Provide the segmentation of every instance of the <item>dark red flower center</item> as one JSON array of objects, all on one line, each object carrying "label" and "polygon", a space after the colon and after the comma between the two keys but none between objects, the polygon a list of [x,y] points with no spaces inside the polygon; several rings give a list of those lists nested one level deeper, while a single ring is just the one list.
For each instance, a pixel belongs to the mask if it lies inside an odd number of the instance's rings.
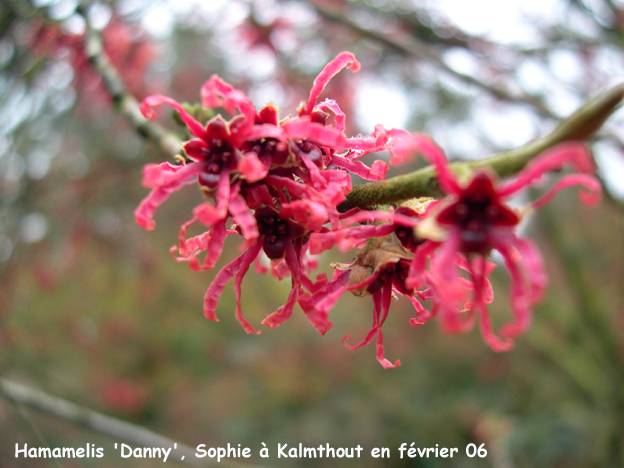
[{"label": "dark red flower center", "polygon": [[288,158],[288,153],[286,145],[281,145],[278,140],[271,138],[265,138],[267,139],[258,140],[247,143],[243,148],[243,153],[252,152],[256,153],[259,159],[265,163],[268,161],[273,165],[279,166],[285,164]]},{"label": "dark red flower center", "polygon": [[304,141],[296,143],[291,143],[291,148],[294,153],[302,158],[304,156],[313,161],[317,162],[317,166],[322,157],[322,153],[319,147],[308,141]]},{"label": "dark red flower center", "polygon": [[[411,227],[399,225],[395,225],[395,228],[394,232],[402,245],[404,247],[414,253],[418,246],[425,242],[426,239],[422,239],[417,236],[414,229]],[[397,209],[396,213],[414,217],[418,217],[417,212],[407,207],[402,206]]]},{"label": "dark red flower center", "polygon": [[483,253],[491,249],[490,236],[493,228],[500,227],[509,227],[517,225],[520,219],[516,213],[501,202],[492,180],[486,173],[478,173],[460,195],[456,201],[442,210],[435,219],[441,224],[459,227],[461,240],[461,250],[468,253]]},{"label": "dark red flower center", "polygon": [[225,168],[230,170],[235,168],[235,153],[229,141],[230,137],[226,122],[219,118],[217,118],[208,124],[207,129],[208,138],[205,141],[207,148],[203,148],[204,156],[203,160],[206,162],[205,169],[199,176],[199,183],[211,189],[215,187],[219,180],[221,171]]},{"label": "dark red flower center", "polygon": [[410,295],[413,293],[413,288],[411,289],[406,288],[405,282],[409,275],[410,264],[408,262],[398,261],[400,262],[386,264],[378,274],[377,278],[367,287],[367,292],[372,294],[378,291],[383,287],[387,285],[393,285],[401,294]]},{"label": "dark red flower center", "polygon": [[259,233],[263,243],[263,249],[268,258],[272,260],[276,260],[284,257],[287,244],[292,239],[299,238],[305,234],[305,230],[297,224],[279,217],[273,209],[259,208],[255,214]]},{"label": "dark red flower center", "polygon": [[414,252],[418,246],[425,242],[425,239],[422,239],[416,236],[413,228],[404,226],[396,225],[395,228],[395,234],[401,243],[403,247],[404,247],[412,252]]},{"label": "dark red flower center", "polygon": [[288,223],[284,220],[276,216],[267,216],[262,218],[258,219],[258,229],[260,234],[263,239],[263,249],[267,256],[272,260],[282,258],[285,254],[286,242],[288,242]]}]

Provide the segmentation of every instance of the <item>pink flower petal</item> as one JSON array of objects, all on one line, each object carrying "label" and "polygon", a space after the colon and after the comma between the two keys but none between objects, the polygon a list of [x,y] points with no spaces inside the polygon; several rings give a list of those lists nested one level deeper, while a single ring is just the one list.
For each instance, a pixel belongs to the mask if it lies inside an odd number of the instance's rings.
[{"label": "pink flower petal", "polygon": [[285,304],[277,309],[276,311],[265,318],[261,323],[271,328],[275,328],[285,322],[291,316],[301,288],[300,277],[300,263],[294,248],[291,242],[287,242],[285,251],[286,255],[285,259],[292,273],[292,288]]},{"label": "pink flower petal", "polygon": [[529,162],[522,172],[514,179],[502,185],[498,190],[499,197],[507,197],[515,193],[526,186],[540,179],[545,173],[553,171],[560,170],[565,163],[569,163],[577,170],[583,172],[593,172],[594,168],[594,163],[585,144],[578,142],[565,142],[545,151]]},{"label": "pink flower petal", "polygon": [[[195,271],[207,270],[213,268],[220,257],[222,252],[225,239],[227,235],[233,232],[226,229],[226,221],[225,219],[213,225],[211,229],[197,236],[186,239],[186,232],[188,228],[192,224],[198,219],[195,215],[191,220],[183,224],[180,229],[179,240],[179,245],[170,247],[170,252],[176,261],[181,262],[185,261],[189,262],[189,266]],[[197,256],[204,251],[206,251],[205,261],[203,265],[197,260]],[[176,251],[180,253],[180,257],[176,256]]]},{"label": "pink flower petal", "polygon": [[434,166],[437,172],[437,179],[443,191],[447,194],[457,194],[462,191],[457,181],[455,174],[451,171],[445,155],[438,145],[426,135],[418,134],[413,134],[411,139],[402,139],[392,146],[391,151],[395,161],[400,162],[407,161],[414,152],[418,152]]},{"label": "pink flower petal", "polygon": [[163,103],[167,104],[178,111],[183,121],[187,126],[193,135],[203,140],[207,140],[208,135],[202,124],[199,122],[185,110],[183,106],[176,101],[168,97],[160,95],[153,95],[145,98],[140,105],[140,109],[144,116],[149,119],[154,119],[157,115],[152,108]]},{"label": "pink flower petal", "polygon": [[413,326],[418,326],[423,324],[435,316],[425,308],[416,297],[409,296],[405,296],[414,306],[416,310],[416,317],[410,319],[409,323]]},{"label": "pink flower petal", "polygon": [[220,175],[215,195],[216,201],[216,208],[209,202],[205,202],[197,206],[193,211],[194,214],[200,222],[207,226],[211,226],[220,221],[227,218],[228,214],[228,208],[230,197],[230,177],[228,171],[223,171]]},{"label": "pink flower petal", "polygon": [[335,119],[336,129],[343,133],[345,129],[345,116],[344,112],[340,109],[339,105],[332,99],[327,99],[315,106],[315,110],[330,110],[335,114]]},{"label": "pink flower petal", "polygon": [[173,165],[167,162],[159,164],[148,164],[144,166],[142,184],[149,188],[160,188],[164,186],[170,186],[187,185],[195,182],[194,176],[198,174],[202,171],[204,166],[198,163],[191,163],[184,165]]},{"label": "pink flower petal", "polygon": [[548,203],[560,192],[566,188],[579,185],[586,188],[588,190],[579,192],[579,197],[581,201],[588,205],[595,205],[600,201],[602,190],[601,182],[596,177],[586,174],[571,174],[562,177],[547,193],[532,203],[531,206],[533,209],[537,209]]},{"label": "pink flower petal", "polygon": [[340,130],[310,121],[309,118],[298,118],[281,126],[292,140],[304,140],[339,151],[345,146],[345,138],[343,134]]},{"label": "pink flower petal", "polygon": [[208,288],[204,298],[204,314],[207,319],[215,321],[218,321],[215,311],[218,304],[219,298],[225,287],[236,274],[239,270],[243,259],[243,254],[222,268],[211,283]]},{"label": "pink flower petal", "polygon": [[249,248],[242,256],[238,271],[235,278],[234,285],[236,304],[235,317],[243,327],[248,334],[260,334],[261,332],[254,329],[248,321],[244,317],[242,314],[241,305],[241,284],[244,276],[247,272],[251,264],[257,257],[261,250],[262,246],[261,242],[256,242],[249,247]]},{"label": "pink flower petal", "polygon": [[280,127],[268,124],[261,124],[259,125],[254,125],[244,136],[245,141],[253,141],[265,139],[274,139],[282,142],[286,141],[288,136],[284,129]]},{"label": "pink flower petal", "polygon": [[506,352],[513,348],[513,340],[503,340],[494,333],[491,321],[487,311],[487,307],[485,303],[480,303],[478,306],[480,314],[480,323],[482,335],[487,345],[493,350],[497,352]]},{"label": "pink flower petal", "polygon": [[251,152],[246,154],[238,162],[237,170],[243,175],[248,183],[253,183],[262,180],[268,173],[270,169],[261,162],[256,153]]},{"label": "pink flower petal", "polygon": [[373,181],[384,179],[389,168],[389,166],[384,162],[380,160],[375,160],[371,168],[370,168],[360,161],[353,161],[347,158],[333,154],[332,159],[332,163],[336,166],[344,169],[366,180]]},{"label": "pink flower petal", "polygon": [[154,214],[158,207],[168,199],[171,194],[181,189],[183,186],[192,184],[196,182],[195,175],[201,171],[201,165],[196,163],[189,164],[185,166],[172,166],[166,163],[159,165],[149,165],[144,168],[144,184],[154,188],[149,195],[141,201],[134,213],[136,222],[142,227],[147,230],[153,230],[155,226],[153,219]]},{"label": "pink flower petal", "polygon": [[318,231],[328,220],[328,214],[327,207],[321,203],[310,200],[299,200],[282,206],[282,210],[280,210],[280,216],[286,219],[292,218],[299,224],[312,231]]},{"label": "pink flower petal", "polygon": [[247,240],[251,240],[257,238],[259,235],[255,218],[251,212],[244,199],[244,198],[237,193],[232,193],[230,197],[229,206],[229,210],[235,223],[240,227],[242,234]]},{"label": "pink flower petal", "polygon": [[378,361],[384,369],[393,368],[400,366],[400,360],[397,360],[393,363],[384,357],[385,353],[383,343],[383,334],[381,328],[387,317],[392,297],[392,290],[391,286],[387,286],[382,289],[382,305],[381,320],[380,318],[376,344],[376,357]]},{"label": "pink flower petal", "polygon": [[356,73],[360,68],[360,64],[352,53],[348,52],[342,52],[326,65],[315,79],[306,105],[302,111],[303,116],[311,114],[318,98],[331,78],[333,77],[343,69],[347,68]]},{"label": "pink flower petal", "polygon": [[249,121],[249,125],[254,123],[256,115],[256,111],[254,105],[243,92],[236,89],[216,75],[213,75],[205,82],[200,91],[202,106],[207,108],[224,107],[230,114],[235,115],[237,108]]},{"label": "pink flower petal", "polygon": [[312,233],[310,240],[310,252],[313,254],[318,254],[330,249],[336,245],[341,252],[346,252],[362,242],[374,237],[381,237],[391,234],[395,230],[394,226],[390,224],[376,226],[370,225],[321,233]]},{"label": "pink flower petal", "polygon": [[299,301],[302,308],[308,319],[321,334],[325,334],[333,325],[328,318],[329,311],[331,310],[336,302],[346,291],[345,287],[347,283],[349,275],[349,271],[335,271],[331,282],[326,282],[326,277],[322,277],[319,281],[321,284],[318,290],[313,294],[304,298]]}]

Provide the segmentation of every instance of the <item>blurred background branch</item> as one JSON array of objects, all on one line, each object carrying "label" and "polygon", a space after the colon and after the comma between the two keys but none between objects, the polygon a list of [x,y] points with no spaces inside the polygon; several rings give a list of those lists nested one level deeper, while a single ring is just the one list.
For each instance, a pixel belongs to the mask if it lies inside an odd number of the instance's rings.
[{"label": "blurred background branch", "polygon": [[[455,163],[452,167],[458,171],[464,168],[490,167],[502,178],[513,176],[519,172],[535,157],[544,151],[562,142],[584,140],[591,138],[616,109],[624,98],[624,85],[618,85],[589,101],[557,126],[551,133],[520,148],[503,152],[485,159],[471,162]],[[412,198],[432,196],[437,198],[441,195],[435,179],[435,172],[429,167],[415,172],[376,182],[360,184],[349,194],[339,209],[344,212],[356,207],[369,208],[373,206],[400,202]]]},{"label": "blurred background branch", "polygon": [[171,451],[168,459],[186,466],[198,468],[213,466],[224,466],[230,468],[263,468],[258,465],[237,462],[226,458],[217,462],[211,459],[203,460],[195,456],[196,452],[193,448],[176,442],[139,426],[107,416],[56,397],[51,396],[39,390],[5,379],[0,379],[0,395],[16,405],[34,409],[112,438],[116,442],[122,442],[141,447],[149,447],[167,449]]}]

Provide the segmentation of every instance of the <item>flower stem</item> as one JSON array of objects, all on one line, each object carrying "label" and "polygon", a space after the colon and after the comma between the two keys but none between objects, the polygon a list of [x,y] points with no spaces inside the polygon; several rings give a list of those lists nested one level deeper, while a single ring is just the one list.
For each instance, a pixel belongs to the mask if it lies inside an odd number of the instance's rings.
[{"label": "flower stem", "polygon": [[[511,176],[519,172],[535,157],[545,150],[565,141],[585,140],[591,137],[602,125],[624,98],[624,84],[620,84],[590,100],[557,126],[552,132],[519,148],[503,152],[481,160],[457,163],[450,165],[456,171],[469,168],[490,167],[502,178]],[[367,209],[379,205],[396,203],[413,198],[428,196],[439,196],[443,195],[436,181],[434,168],[429,166],[417,171],[389,179],[357,185],[338,208],[342,212],[356,207]]]},{"label": "flower stem", "polygon": [[105,51],[101,34],[91,26],[88,20],[88,16],[83,6],[79,6],[77,10],[84,18],[87,26],[85,35],[84,48],[88,60],[101,76],[105,87],[111,97],[113,104],[118,111],[125,116],[130,125],[143,137],[151,141],[170,157],[175,158],[181,151],[181,141],[173,134],[154,122],[147,119],[142,115],[137,101],[127,89]]}]

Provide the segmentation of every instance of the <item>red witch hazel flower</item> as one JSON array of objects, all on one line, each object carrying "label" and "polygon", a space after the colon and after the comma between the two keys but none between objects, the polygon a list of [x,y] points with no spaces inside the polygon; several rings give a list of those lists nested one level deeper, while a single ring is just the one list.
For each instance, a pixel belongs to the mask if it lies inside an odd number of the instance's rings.
[{"label": "red witch hazel flower", "polygon": [[[563,143],[537,156],[516,177],[501,183],[487,170],[479,169],[464,182],[459,180],[449,166],[445,156],[436,144],[425,136],[415,135],[412,140],[406,141],[394,151],[418,151],[434,164],[440,188],[447,196],[431,205],[416,229],[419,238],[430,239],[416,250],[407,284],[413,287],[427,287],[433,301],[433,314],[441,314],[443,328],[450,332],[464,332],[471,328],[478,312],[483,336],[488,345],[496,351],[507,351],[513,346],[513,340],[526,331],[530,323],[532,307],[540,301],[548,281],[540,253],[532,241],[517,236],[516,229],[524,213],[542,206],[563,189],[575,185],[581,185],[590,192],[580,192],[581,200],[588,204],[597,203],[600,197],[600,182],[588,173],[594,170],[593,162],[585,145],[578,142]],[[494,298],[487,278],[494,265],[486,261],[492,250],[497,250],[503,258],[511,280],[510,295],[513,320],[502,326],[497,335],[494,331],[486,306]],[[562,177],[546,194],[521,211],[510,208],[506,203],[509,198],[538,181],[545,173],[561,169],[566,162],[579,172]],[[470,277],[469,282],[459,276],[458,266],[467,271]],[[462,307],[468,290],[472,290],[472,299]]]},{"label": "red witch hazel flower", "polygon": [[[372,135],[348,138],[344,135],[345,115],[334,101],[327,99],[317,104],[318,98],[331,78],[346,67],[357,72],[360,64],[350,52],[343,52],[325,67],[315,80],[307,102],[301,105],[296,116],[278,120],[278,110],[270,104],[257,111],[246,95],[214,75],[201,88],[201,103],[204,108],[223,108],[231,116],[230,120],[218,115],[203,125],[173,99],[160,95],[150,96],[141,103],[141,110],[146,117],[154,118],[154,106],[165,103],[177,110],[193,138],[184,144],[184,162],[177,165],[168,163],[146,165],[143,183],[152,190],[135,211],[136,222],[147,230],[154,229],[154,212],[171,194],[186,185],[199,184],[208,200],[193,209],[193,217],[181,227],[179,245],[171,250],[178,261],[187,261],[194,270],[211,269],[219,259],[226,236],[239,233],[245,240],[244,253],[221,270],[208,288],[204,302],[204,313],[207,318],[217,321],[216,312],[219,297],[228,282],[233,278],[236,297],[236,317],[248,333],[258,333],[242,315],[240,300],[242,279],[255,261],[257,270],[263,270],[258,258],[262,251],[272,262],[271,272],[280,279],[291,275],[292,288],[286,303],[262,322],[271,328],[278,326],[290,317],[295,306],[320,288],[306,276],[315,265],[307,254],[310,234],[339,226],[339,214],[337,207],[351,190],[349,170],[369,180],[384,179],[388,166],[379,160],[369,168],[357,159],[369,153],[391,148],[396,140],[409,136],[406,132],[376,127]],[[322,334],[332,326],[325,315],[308,308],[305,312],[310,321]],[[195,221],[209,228],[204,234],[186,239],[186,231]],[[202,263],[198,257],[204,251],[206,255]]]},{"label": "red witch hazel flower", "polygon": [[[377,359],[384,368],[400,365],[385,359],[381,328],[387,316],[392,295],[399,295],[408,298],[416,308],[416,317],[409,320],[411,325],[420,325],[437,315],[441,316],[443,329],[449,333],[466,332],[474,326],[475,314],[479,314],[482,333],[488,345],[497,351],[507,351],[513,344],[513,339],[525,332],[530,322],[532,307],[541,299],[547,280],[539,251],[529,240],[518,237],[515,232],[523,214],[505,205],[507,199],[537,181],[544,173],[560,169],[565,162],[582,172],[565,176],[542,197],[530,205],[529,209],[539,208],[565,187],[583,185],[590,193],[581,192],[581,199],[588,204],[596,203],[600,195],[600,184],[595,177],[587,173],[593,171],[593,163],[585,146],[580,143],[565,143],[538,156],[517,176],[502,184],[487,170],[476,171],[463,184],[452,171],[444,155],[437,145],[426,136],[415,135],[409,139],[402,139],[392,148],[396,158],[401,159],[416,151],[423,154],[436,167],[439,186],[448,195],[441,200],[421,199],[406,202],[394,212],[354,210],[343,215],[338,229],[311,234],[310,249],[314,254],[338,245],[341,250],[365,246],[352,264],[338,264],[332,280],[322,279],[317,283],[319,290],[302,303],[302,307],[326,316],[340,296],[349,290],[357,295],[372,295],[374,303],[373,326],[365,339],[354,346],[347,345],[350,335],[345,336],[343,343],[352,350],[366,345],[377,335]],[[488,276],[497,264],[486,260],[493,249],[500,252],[511,277],[511,303],[514,319],[502,327],[499,334],[494,333],[487,307],[494,297]],[[432,300],[432,309],[429,313],[420,301]],[[466,271],[469,279],[460,276],[460,270]],[[352,228],[354,223],[368,223]]]},{"label": "red witch hazel flower", "polygon": [[[392,297],[397,295],[407,297],[416,308],[417,316],[409,322],[415,325],[423,323],[431,316],[417,299],[426,300],[430,298],[427,291],[418,291],[406,283],[415,251],[425,241],[415,236],[414,229],[418,224],[418,218],[431,200],[423,200],[400,207],[394,212],[353,210],[344,214],[339,228],[333,231],[311,234],[310,247],[311,253],[319,253],[336,245],[342,250],[347,250],[353,247],[363,247],[356,259],[351,264],[333,264],[336,270],[331,281],[321,276],[316,284],[318,291],[300,302],[304,310],[314,310],[317,316],[327,316],[329,311],[345,292],[350,291],[357,296],[371,295],[373,300],[373,323],[371,329],[363,340],[354,345],[347,344],[352,338],[347,334],[342,341],[347,348],[353,350],[369,344],[376,336],[377,360],[385,368],[400,366],[399,359],[393,363],[385,358],[382,327],[388,315]],[[350,227],[353,223],[372,223],[354,227]]]}]

